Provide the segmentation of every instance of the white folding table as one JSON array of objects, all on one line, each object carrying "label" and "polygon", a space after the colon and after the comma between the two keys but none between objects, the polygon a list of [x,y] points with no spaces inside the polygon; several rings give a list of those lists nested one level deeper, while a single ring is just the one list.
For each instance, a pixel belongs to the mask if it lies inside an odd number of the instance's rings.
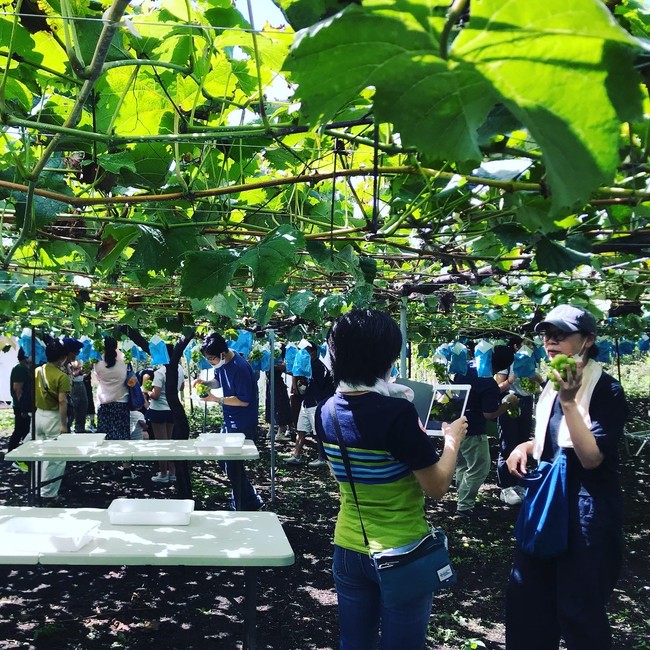
[{"label": "white folding table", "polygon": [[[106,440],[95,446],[78,446],[68,445],[61,447],[51,443],[57,441],[39,440],[30,440],[26,441],[5,455],[5,460],[38,463],[45,461],[88,462],[135,461],[167,461],[212,460],[242,461],[259,459],[259,452],[253,441],[246,439],[241,450],[234,453],[225,451],[219,447],[211,447],[197,446],[193,440]],[[35,504],[35,498],[41,493],[40,468],[35,471],[30,471],[29,492],[29,505]],[[76,434],[64,434],[72,436]]]},{"label": "white folding table", "polygon": [[[198,511],[192,512],[189,525],[111,525],[106,510],[85,508],[0,507],[0,564],[96,566],[119,565],[138,566],[153,565],[157,566],[238,567],[244,568],[244,648],[252,650],[256,649],[256,609],[257,571],[259,567],[276,567],[293,565],[295,559],[293,551],[276,514],[269,512]],[[27,525],[32,517],[61,523],[61,527],[71,529],[80,522],[97,522],[98,527],[87,544],[74,551],[61,551],[52,548],[51,541],[42,535],[33,539],[26,533],[3,532],[3,523],[13,518],[22,518]]]}]

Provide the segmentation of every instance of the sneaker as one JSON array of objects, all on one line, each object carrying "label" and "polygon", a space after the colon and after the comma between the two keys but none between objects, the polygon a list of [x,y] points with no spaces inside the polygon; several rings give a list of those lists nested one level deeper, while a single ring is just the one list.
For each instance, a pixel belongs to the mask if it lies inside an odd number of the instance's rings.
[{"label": "sneaker", "polygon": [[327,465],[327,461],[326,461],[322,459],[317,459],[308,463],[308,467],[316,468],[317,467],[322,467]]},{"label": "sneaker", "polygon": [[284,461],[288,464],[299,465],[301,464],[301,458],[293,455],[291,455]]},{"label": "sneaker", "polygon": [[135,480],[139,477],[133,472],[127,471],[122,476],[123,479],[128,480]]},{"label": "sneaker", "polygon": [[508,487],[501,490],[500,497],[500,501],[508,505],[512,506],[521,504],[523,497],[515,487]]},{"label": "sneaker", "polygon": [[12,468],[17,469],[22,472],[27,472],[29,471],[29,467],[26,462],[20,461],[12,463]]},{"label": "sneaker", "polygon": [[171,483],[175,483],[176,481],[176,475],[169,475],[169,482]]},{"label": "sneaker", "polygon": [[154,476],[150,479],[154,482],[161,483],[169,483],[170,481],[169,475],[165,474],[164,475],[159,472]]}]

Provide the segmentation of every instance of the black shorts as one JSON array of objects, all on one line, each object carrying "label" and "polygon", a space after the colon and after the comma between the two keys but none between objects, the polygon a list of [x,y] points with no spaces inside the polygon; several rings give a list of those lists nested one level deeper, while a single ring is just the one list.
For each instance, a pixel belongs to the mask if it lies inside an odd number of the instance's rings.
[{"label": "black shorts", "polygon": [[155,410],[150,408],[146,412],[146,419],[153,423],[173,423],[174,419],[171,410]]}]

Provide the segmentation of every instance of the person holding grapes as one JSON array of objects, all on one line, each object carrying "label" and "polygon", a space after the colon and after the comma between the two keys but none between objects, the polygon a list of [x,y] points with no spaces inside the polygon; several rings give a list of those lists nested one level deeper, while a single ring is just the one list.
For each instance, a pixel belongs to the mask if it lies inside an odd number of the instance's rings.
[{"label": "person holding grapes", "polygon": [[[258,432],[258,410],[259,400],[257,384],[253,369],[245,358],[229,348],[224,337],[217,333],[210,333],[199,348],[204,357],[214,367],[214,380],[195,379],[192,386],[198,391],[200,385],[206,385],[210,388],[222,388],[223,396],[217,396],[209,392],[202,400],[222,403],[225,432],[233,432],[244,433],[247,439],[255,440]],[[231,508],[252,511],[260,510],[265,504],[246,477],[244,465],[242,461],[221,461],[220,465],[226,472],[232,486]]]},{"label": "person holding grapes", "polygon": [[582,307],[563,304],[553,309],[535,330],[543,335],[545,348],[550,361],[549,379],[538,401],[534,437],[516,447],[508,457],[507,466],[512,475],[518,478],[526,476],[529,458],[551,462],[558,452],[566,455],[568,512],[569,516],[567,549],[556,557],[540,560],[516,549],[506,595],[506,650],[557,650],[563,637],[567,650],[611,650],[612,640],[606,607],[619,575],[622,553],[622,501],[618,470],[619,461],[618,450],[628,412],[621,384],[604,371],[596,361],[596,322],[594,316]]}]

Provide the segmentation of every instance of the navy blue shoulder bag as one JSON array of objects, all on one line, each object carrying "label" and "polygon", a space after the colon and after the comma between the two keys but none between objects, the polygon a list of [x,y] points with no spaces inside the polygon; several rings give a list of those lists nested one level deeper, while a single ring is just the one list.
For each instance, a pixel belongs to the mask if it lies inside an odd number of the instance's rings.
[{"label": "navy blue shoulder bag", "polygon": [[516,547],[530,556],[542,559],[557,557],[567,549],[568,538],[567,460],[565,451],[560,447],[552,463],[541,461],[536,471],[530,473],[520,479],[520,484],[527,489],[515,527]]}]

